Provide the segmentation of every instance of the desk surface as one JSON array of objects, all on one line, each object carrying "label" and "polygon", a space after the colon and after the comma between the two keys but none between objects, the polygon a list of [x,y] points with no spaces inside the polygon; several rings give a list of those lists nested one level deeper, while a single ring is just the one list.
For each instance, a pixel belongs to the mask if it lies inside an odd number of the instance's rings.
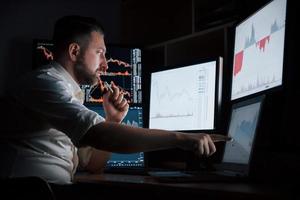
[{"label": "desk surface", "polygon": [[131,189],[135,191],[143,191],[144,195],[147,191],[149,195],[162,197],[164,195],[169,197],[172,196],[180,197],[197,196],[204,196],[210,198],[216,198],[218,197],[223,198],[228,197],[234,199],[269,199],[282,198],[287,199],[291,196],[290,187],[275,186],[270,184],[237,182],[208,182],[186,183],[163,183],[150,176],[133,175],[115,174],[103,174],[99,175],[83,174],[78,174],[75,178],[76,183],[96,184],[98,185],[114,187],[126,189],[128,191]]}]

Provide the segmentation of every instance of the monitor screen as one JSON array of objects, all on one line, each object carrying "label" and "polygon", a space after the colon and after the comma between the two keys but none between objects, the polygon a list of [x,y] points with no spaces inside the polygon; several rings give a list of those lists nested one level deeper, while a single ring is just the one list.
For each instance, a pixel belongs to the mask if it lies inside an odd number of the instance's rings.
[{"label": "monitor screen", "polygon": [[286,14],[286,0],[274,0],[262,8],[238,25],[236,26],[235,35],[234,55],[232,77],[231,100],[233,100],[257,93],[282,85],[284,51],[284,49]]},{"label": "monitor screen", "polygon": [[[123,92],[125,97],[128,101],[130,105],[142,103],[142,79],[141,81],[142,72],[141,49],[137,48],[125,47],[111,45],[107,45],[107,51],[106,56],[108,65],[108,69],[106,73],[101,76],[101,80],[110,83],[113,81]],[[91,103],[102,104],[103,100],[101,91],[98,85],[93,87],[89,85],[81,85],[82,88],[85,94],[85,103]]]},{"label": "monitor screen", "polygon": [[[108,161],[106,167],[109,168],[127,168],[134,167],[132,168],[139,167],[144,167],[144,153],[142,152],[136,152],[138,153],[122,154],[116,153],[112,153],[111,157]],[[128,113],[124,119],[122,123],[128,125],[136,127],[143,127],[143,111],[142,107],[136,106],[132,107],[130,107]],[[87,105],[88,108],[96,112],[103,117],[105,117],[105,113],[102,105]]]},{"label": "monitor screen", "polygon": [[234,140],[231,142],[226,142],[225,149],[223,157],[223,162],[228,163],[245,164],[249,164],[250,156],[252,151],[256,133],[256,129],[259,121],[260,112],[264,96],[259,96],[254,98],[241,101],[237,103],[233,104],[231,112],[231,119],[229,124],[228,135]]},{"label": "monitor screen", "polygon": [[42,65],[47,64],[54,59],[53,55],[53,51],[54,45],[52,41],[43,39],[35,39],[33,42],[33,69],[34,69],[41,66]]},{"label": "monitor screen", "polygon": [[[107,58],[108,69],[106,73],[101,75],[101,80],[109,83],[112,81],[116,84],[123,93],[130,106],[127,114],[122,123],[128,125],[136,127],[143,127],[142,91],[142,82],[141,78],[142,74],[142,53],[140,48],[115,45],[107,45],[106,60]],[[124,168],[128,169],[132,168],[134,169],[144,167],[144,152],[137,152],[128,154],[112,153],[111,158],[107,161],[106,170]],[[103,100],[101,91],[98,85],[93,87],[86,85],[80,85],[85,94],[85,100],[84,104],[90,109],[95,111],[103,117],[105,117],[104,110],[102,104]]]},{"label": "monitor screen", "polygon": [[217,106],[220,104],[221,86],[222,75],[221,71],[222,67],[222,59],[219,58],[208,61],[199,62],[196,64],[165,70],[151,73],[150,103],[149,114],[149,128],[156,128],[168,130],[184,131],[207,130],[213,130],[215,126]]}]

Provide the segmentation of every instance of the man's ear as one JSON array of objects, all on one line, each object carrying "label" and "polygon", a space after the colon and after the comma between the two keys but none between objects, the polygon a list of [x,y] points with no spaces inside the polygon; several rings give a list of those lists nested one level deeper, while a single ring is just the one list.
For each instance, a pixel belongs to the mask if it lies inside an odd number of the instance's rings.
[{"label": "man's ear", "polygon": [[80,47],[78,43],[71,43],[69,46],[68,53],[71,60],[75,62],[77,59],[78,54],[79,56],[80,51]]}]

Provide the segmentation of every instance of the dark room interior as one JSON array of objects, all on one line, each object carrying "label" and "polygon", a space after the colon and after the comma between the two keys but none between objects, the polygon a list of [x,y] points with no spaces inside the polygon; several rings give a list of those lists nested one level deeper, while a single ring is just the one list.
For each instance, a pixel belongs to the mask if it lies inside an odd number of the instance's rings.
[{"label": "dark room interior", "polygon": [[[217,87],[220,91],[212,130],[208,130],[209,134],[221,133],[226,136],[229,125],[232,105],[248,98],[247,96],[231,100],[231,86],[235,55],[235,28],[266,5],[273,1],[268,0],[204,0],[166,1],[110,0],[63,0],[45,0],[41,1],[33,0],[22,1],[18,0],[0,1],[0,36],[2,40],[0,47],[0,74],[1,122],[0,134],[5,133],[4,124],[10,124],[10,106],[5,98],[7,89],[23,75],[35,69],[37,56],[35,50],[39,41],[52,43],[52,34],[55,21],[64,15],[78,15],[92,17],[100,21],[105,29],[105,41],[111,62],[119,55],[118,48],[141,49],[142,61],[139,91],[137,99],[131,96],[130,113],[136,113],[144,120],[137,126],[151,129],[150,119],[151,79],[152,73],[222,57],[222,78],[222,83]],[[35,179],[35,177],[22,177],[0,178],[1,191],[0,199],[71,199],[113,198],[154,199],[219,199],[223,198],[238,199],[295,199],[299,198],[295,183],[300,179],[299,122],[299,74],[298,51],[299,37],[296,31],[298,8],[296,1],[286,0],[274,0],[274,1],[287,1],[285,25],[282,82],[278,86],[258,92],[252,96],[264,95],[264,101],[261,110],[249,170],[249,179],[235,182],[217,181],[182,181],[176,182],[160,181],[144,173],[125,172],[89,174],[79,170],[75,175],[76,184],[67,186],[63,189],[47,182],[47,179]],[[164,170],[209,170],[221,161],[223,153],[227,150],[223,142],[215,142],[217,152],[209,157],[199,157],[188,151],[175,148],[147,152],[143,153],[143,171],[160,168]],[[1,144],[4,139],[0,136],[0,149],[5,155],[6,149]],[[90,109],[97,109],[97,103],[92,102]],[[250,59],[249,63],[259,63]],[[143,110],[142,115],[139,109]]]}]

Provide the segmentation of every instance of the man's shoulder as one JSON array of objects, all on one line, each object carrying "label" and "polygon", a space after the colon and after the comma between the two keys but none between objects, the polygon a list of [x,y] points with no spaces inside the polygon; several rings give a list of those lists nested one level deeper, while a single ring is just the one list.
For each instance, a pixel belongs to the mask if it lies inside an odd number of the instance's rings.
[{"label": "man's shoulder", "polygon": [[62,81],[64,80],[59,72],[53,65],[49,64],[42,66],[28,73],[23,75],[19,80],[19,82],[22,82],[22,84],[30,83],[31,84],[38,84],[50,82],[55,82]]},{"label": "man's shoulder", "polygon": [[15,83],[11,85],[11,89],[18,92],[19,93],[23,91],[25,92],[30,90],[31,91],[36,91],[34,92],[43,91],[61,91],[66,89],[64,80],[56,70],[52,67],[48,65],[44,66],[42,66],[42,67],[21,76]]}]

